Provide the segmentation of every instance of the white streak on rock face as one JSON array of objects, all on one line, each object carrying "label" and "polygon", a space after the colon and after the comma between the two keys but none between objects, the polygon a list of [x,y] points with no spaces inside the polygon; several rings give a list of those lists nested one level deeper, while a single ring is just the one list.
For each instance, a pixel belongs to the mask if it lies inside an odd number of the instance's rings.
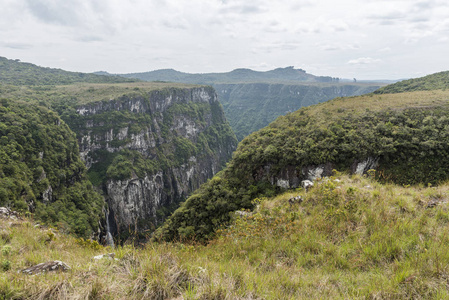
[{"label": "white streak on rock face", "polygon": [[139,100],[135,101],[131,100],[129,104],[130,106],[130,111],[135,113],[139,113],[143,110],[143,106],[141,101]]},{"label": "white streak on rock face", "polygon": [[317,167],[313,169],[311,169],[309,170],[307,176],[308,180],[313,181],[317,179],[317,178],[321,178],[324,171],[324,167]]},{"label": "white streak on rock face", "polygon": [[84,107],[81,107],[77,109],[77,113],[83,116],[89,112],[89,111],[88,109]]},{"label": "white streak on rock face", "polygon": [[195,169],[193,165],[186,173],[187,177],[187,180],[190,180],[192,178],[192,174],[193,176]]},{"label": "white streak on rock face", "polygon": [[210,94],[203,88],[199,89],[195,89],[192,94],[193,98],[193,101],[200,102],[210,102],[210,101],[212,98]]},{"label": "white streak on rock face", "polygon": [[119,140],[123,140],[127,138],[128,134],[128,127],[125,127],[120,129],[117,135],[117,137]]},{"label": "white streak on rock face", "polygon": [[141,219],[156,218],[156,209],[160,207],[160,203],[164,186],[162,172],[158,172],[157,174],[140,179],[135,179],[120,181],[109,181],[107,187],[108,194],[110,197],[110,203],[119,224],[126,226],[130,226],[135,224],[136,220]]},{"label": "white streak on rock face", "polygon": [[196,126],[196,123],[192,120],[188,119],[184,117],[176,117],[174,121],[175,123],[173,127],[172,126],[172,130],[175,130],[184,137],[187,138],[194,136],[200,131]]},{"label": "white streak on rock face", "polygon": [[105,136],[105,140],[108,142],[109,142],[113,141],[114,137],[113,133],[113,129],[111,128],[110,130],[106,132]]},{"label": "white streak on rock face", "polygon": [[378,159],[372,158],[373,157],[368,157],[366,160],[359,163],[357,165],[355,172],[355,174],[362,175],[368,171],[368,170],[377,168],[378,164]]},{"label": "white streak on rock face", "polygon": [[44,203],[47,202],[51,201],[52,195],[52,187],[49,185],[47,189],[43,192],[42,196]]},{"label": "white streak on rock face", "polygon": [[289,181],[288,180],[278,179],[276,183],[277,186],[282,188],[287,189],[290,187]]}]

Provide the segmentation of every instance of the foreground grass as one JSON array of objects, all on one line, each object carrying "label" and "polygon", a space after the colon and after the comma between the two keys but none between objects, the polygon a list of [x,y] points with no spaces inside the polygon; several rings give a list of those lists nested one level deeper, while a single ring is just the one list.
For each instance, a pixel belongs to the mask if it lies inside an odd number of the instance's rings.
[{"label": "foreground grass", "polygon": [[[300,190],[286,193],[271,199],[254,199],[259,206],[253,214],[236,218],[231,226],[220,231],[216,239],[207,245],[171,243],[167,244],[149,243],[140,247],[125,246],[115,249],[117,261],[91,259],[96,255],[113,251],[88,242],[84,243],[71,237],[34,227],[31,221],[23,221],[10,228],[9,220],[1,220],[0,246],[2,250],[0,278],[0,298],[11,299],[232,299],[261,299],[358,298],[379,299],[384,298],[443,299],[449,297],[449,253],[446,248],[449,243],[449,210],[446,202],[449,183],[436,187],[403,187],[392,185],[382,185],[365,177],[338,176],[322,182],[307,192]],[[66,273],[29,276],[17,272],[34,264],[55,259],[65,261],[73,269]],[[290,204],[288,199],[301,194],[304,202]]]}]

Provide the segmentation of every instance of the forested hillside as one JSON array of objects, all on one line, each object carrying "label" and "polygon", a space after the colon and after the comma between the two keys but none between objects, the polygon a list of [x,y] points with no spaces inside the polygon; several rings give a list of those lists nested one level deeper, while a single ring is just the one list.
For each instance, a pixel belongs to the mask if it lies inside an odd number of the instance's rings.
[{"label": "forested hillside", "polygon": [[3,99],[0,102],[0,206],[6,206],[19,211],[29,211],[35,213],[36,218],[72,233],[87,237],[97,230],[103,207],[103,199],[93,189],[86,176],[86,169],[79,156],[78,144],[75,135],[61,119],[53,112],[44,107]]},{"label": "forested hillside", "polygon": [[70,84],[78,82],[95,83],[106,83],[129,82],[137,81],[134,79],[126,79],[122,77],[114,76],[108,76],[85,73],[63,71],[65,70],[40,67],[30,63],[23,63],[18,60],[11,60],[4,57],[0,57],[0,83],[4,84],[21,85],[53,85]]},{"label": "forested hillside", "polygon": [[268,126],[249,136],[241,142],[226,169],[202,187],[183,204],[170,218],[159,232],[158,238],[169,240],[194,238],[201,240],[211,238],[215,230],[229,221],[229,212],[244,208],[248,209],[253,207],[253,199],[262,196],[271,196],[287,188],[297,188],[302,180],[331,175],[333,169],[361,174],[371,169],[376,169],[375,177],[379,180],[407,185],[420,183],[435,184],[449,179],[449,162],[443,158],[449,156],[449,92],[440,90],[435,91],[377,95],[372,94],[358,97],[340,98],[321,104],[301,109],[293,113],[280,117]]}]

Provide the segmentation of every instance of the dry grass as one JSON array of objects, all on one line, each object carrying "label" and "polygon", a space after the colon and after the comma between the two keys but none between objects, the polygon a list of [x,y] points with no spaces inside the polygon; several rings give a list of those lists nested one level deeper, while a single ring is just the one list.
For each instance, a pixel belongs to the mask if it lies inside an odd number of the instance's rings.
[{"label": "dry grass", "polygon": [[[415,108],[426,109],[426,108],[443,106],[445,107],[449,105],[449,90],[435,90],[433,91],[422,91],[393,94],[382,94],[378,95],[374,94],[370,94],[354,97],[336,98],[330,101],[302,109],[308,112],[308,114],[326,119],[333,118],[338,118],[342,113],[363,114],[368,110],[373,111],[379,111],[384,110],[387,108],[393,110],[400,110],[410,108]],[[294,113],[301,113],[299,111]]]},{"label": "dry grass", "polygon": [[0,90],[2,97],[12,99],[18,99],[22,101],[41,102],[50,103],[54,101],[58,102],[70,99],[78,104],[83,104],[98,101],[114,99],[123,95],[132,93],[141,94],[147,93],[156,90],[161,90],[169,88],[178,88],[182,89],[187,88],[198,87],[202,85],[194,85],[179,83],[157,82],[134,82],[132,83],[118,83],[112,84],[108,83],[102,84],[78,83],[69,85],[51,86],[41,86],[31,87],[23,86],[19,87],[15,86],[2,86]]},{"label": "dry grass", "polygon": [[[75,238],[58,233],[50,239],[48,230],[35,228],[31,220],[21,221],[11,227],[8,220],[1,220],[0,225],[4,230],[1,235],[2,263],[9,259],[11,268],[0,272],[0,298],[11,299],[321,299],[325,298],[340,299],[367,298],[440,299],[449,297],[449,255],[447,251],[449,240],[449,214],[448,199],[449,183],[437,187],[382,185],[366,177],[354,176],[339,176],[322,181],[309,191],[299,190],[289,192],[271,199],[259,199],[259,206],[253,215],[235,220],[231,226],[222,230],[217,238],[207,245],[170,243],[166,244],[151,243],[138,247],[127,245],[114,250],[101,247],[95,250],[86,243],[78,243]],[[66,262],[72,268],[70,272],[30,276],[17,272],[33,264],[56,259]],[[94,255],[115,251],[118,260],[92,260]],[[288,200],[297,194],[304,198],[303,203],[291,205]],[[436,199],[438,203],[431,208],[427,205]]]}]

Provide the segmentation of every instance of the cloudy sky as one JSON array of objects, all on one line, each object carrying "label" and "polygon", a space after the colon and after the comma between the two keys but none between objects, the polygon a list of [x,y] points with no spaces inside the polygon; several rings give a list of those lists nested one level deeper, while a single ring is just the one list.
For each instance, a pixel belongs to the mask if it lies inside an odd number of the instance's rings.
[{"label": "cloudy sky", "polygon": [[416,77],[449,69],[449,0],[270,0],[37,0],[0,0],[0,56],[34,63],[41,66],[59,68],[72,71],[90,72],[102,70],[114,73],[142,72],[164,68],[170,68],[191,73],[224,72],[239,68],[249,68],[262,71],[280,67],[293,66],[304,69],[311,74],[345,78],[372,79],[394,79]]}]

